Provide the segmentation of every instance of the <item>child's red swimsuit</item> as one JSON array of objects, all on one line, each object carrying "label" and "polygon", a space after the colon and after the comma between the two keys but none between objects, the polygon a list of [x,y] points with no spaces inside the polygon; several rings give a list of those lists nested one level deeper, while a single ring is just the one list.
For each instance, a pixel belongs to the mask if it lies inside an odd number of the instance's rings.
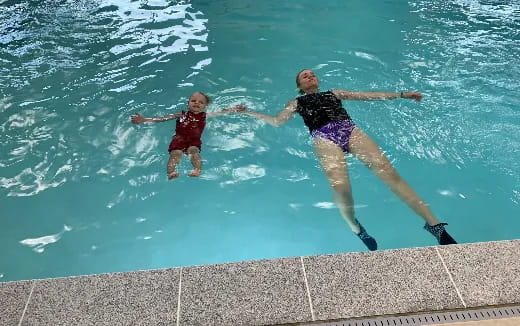
[{"label": "child's red swimsuit", "polygon": [[182,111],[182,116],[176,120],[176,133],[173,137],[168,149],[169,153],[173,150],[181,150],[185,153],[190,146],[194,146],[198,147],[200,152],[202,143],[201,140],[202,133],[204,129],[206,120],[206,112],[195,113],[188,111]]}]

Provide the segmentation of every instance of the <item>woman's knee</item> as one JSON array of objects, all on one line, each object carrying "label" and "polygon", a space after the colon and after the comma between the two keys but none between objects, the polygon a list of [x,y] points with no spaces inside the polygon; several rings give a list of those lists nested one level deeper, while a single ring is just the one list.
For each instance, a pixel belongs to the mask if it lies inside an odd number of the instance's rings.
[{"label": "woman's knee", "polygon": [[335,180],[329,180],[329,183],[333,191],[339,194],[350,194],[351,192],[351,188],[350,184],[347,180],[337,179]]},{"label": "woman's knee", "polygon": [[400,182],[402,179],[394,167],[387,161],[376,167],[376,173],[386,180],[390,182],[395,183]]}]

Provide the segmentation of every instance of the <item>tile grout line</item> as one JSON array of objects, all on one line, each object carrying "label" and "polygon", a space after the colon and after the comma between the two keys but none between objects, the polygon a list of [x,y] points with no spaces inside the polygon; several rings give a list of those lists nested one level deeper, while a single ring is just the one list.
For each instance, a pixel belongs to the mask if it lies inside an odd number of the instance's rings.
[{"label": "tile grout line", "polygon": [[176,321],[176,325],[179,326],[180,322],[180,316],[181,302],[182,278],[182,270],[183,268],[181,266],[179,273],[179,278],[178,297],[177,306]]},{"label": "tile grout line", "polygon": [[19,326],[21,326],[30,301],[31,300],[33,291],[36,284],[36,281],[33,281],[29,295],[23,311],[19,322],[18,325]]},{"label": "tile grout line", "polygon": [[456,284],[445,262],[438,248],[436,246],[435,249],[448,275],[450,280],[455,288],[456,292],[464,307],[465,308],[467,308],[467,306]]},{"label": "tile grout line", "polygon": [[308,299],[311,312],[312,320],[312,321],[316,321],[312,302],[310,291],[305,269],[303,257],[300,257],[301,261],[304,278]]}]

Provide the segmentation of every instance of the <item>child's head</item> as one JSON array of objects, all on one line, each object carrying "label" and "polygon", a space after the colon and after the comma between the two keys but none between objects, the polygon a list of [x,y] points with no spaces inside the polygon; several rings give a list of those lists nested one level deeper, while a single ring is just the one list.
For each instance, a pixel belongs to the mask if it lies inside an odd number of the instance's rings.
[{"label": "child's head", "polygon": [[188,109],[193,112],[196,113],[204,111],[206,107],[210,102],[210,98],[205,94],[201,92],[194,92],[190,97],[188,103]]}]

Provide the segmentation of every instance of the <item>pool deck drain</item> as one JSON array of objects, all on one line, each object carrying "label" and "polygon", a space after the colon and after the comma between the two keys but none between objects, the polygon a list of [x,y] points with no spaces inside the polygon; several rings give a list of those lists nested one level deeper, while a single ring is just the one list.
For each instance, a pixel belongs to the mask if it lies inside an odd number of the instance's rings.
[{"label": "pool deck drain", "polygon": [[[513,318],[509,319],[499,319],[480,321],[461,322],[446,324],[443,325],[446,326],[519,326],[520,324],[520,318]],[[434,326],[441,326],[439,325],[431,325]]]},{"label": "pool deck drain", "polygon": [[504,241],[344,254],[289,258],[108,274],[0,283],[0,325],[224,325],[228,326],[247,325],[317,324],[333,320],[363,319],[372,316],[404,315],[422,313],[426,311],[454,311],[493,306],[510,306],[520,304],[520,240]]},{"label": "pool deck drain", "polygon": [[520,306],[509,306],[507,307],[497,307],[456,311],[427,313],[397,316],[383,316],[368,318],[364,318],[349,320],[341,320],[325,322],[317,322],[302,324],[299,326],[441,326],[439,325],[449,326],[496,325],[494,326],[511,324],[515,326],[520,326]]}]

